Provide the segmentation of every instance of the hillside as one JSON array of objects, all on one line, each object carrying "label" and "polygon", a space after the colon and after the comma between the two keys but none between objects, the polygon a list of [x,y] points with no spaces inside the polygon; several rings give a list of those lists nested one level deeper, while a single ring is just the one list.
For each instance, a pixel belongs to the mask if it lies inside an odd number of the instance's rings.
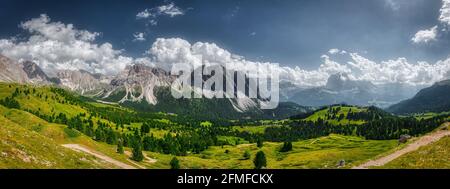
[{"label": "hillside", "polygon": [[440,132],[442,133],[446,132],[446,137],[445,135],[439,140],[430,144],[423,146],[416,150],[399,157],[381,167],[382,168],[395,168],[418,169],[446,169],[450,168],[450,134],[448,134],[448,129],[450,129],[450,124],[447,124],[447,128],[445,128]]},{"label": "hillside", "polygon": [[[446,169],[450,168],[450,137],[446,137],[433,144],[423,147],[416,151],[408,154],[397,159],[382,167],[387,168],[393,169],[397,168],[408,169]],[[426,156],[423,155],[426,154]]]},{"label": "hillside", "polygon": [[350,125],[354,124],[359,125],[363,124],[369,121],[381,119],[390,116],[390,114],[382,110],[372,106],[370,107],[366,107],[343,105],[333,105],[329,106],[325,106],[314,111],[300,114],[290,117],[293,119],[298,120],[298,119],[306,121],[321,122],[325,122],[329,123],[333,125]]},{"label": "hillside", "polygon": [[423,113],[428,112],[439,112],[450,111],[450,80],[445,80],[440,82],[435,83],[433,86],[420,90],[413,98],[403,101],[388,108],[387,111],[392,112],[398,114]]},{"label": "hillside", "polygon": [[[2,141],[18,141],[13,143],[4,143],[1,148],[11,157],[13,153],[15,158],[1,159],[1,167],[8,168],[22,167],[30,168],[168,168],[172,156],[177,156],[184,168],[252,168],[251,160],[242,158],[242,154],[247,151],[252,155],[262,149],[267,155],[270,168],[336,168],[339,161],[344,158],[349,167],[392,149],[396,144],[396,139],[402,134],[420,135],[435,128],[435,124],[441,120],[435,117],[423,120],[414,118],[402,118],[391,115],[375,107],[362,107],[343,105],[327,106],[314,111],[300,114],[293,119],[275,120],[235,120],[209,121],[192,119],[176,114],[138,112],[116,104],[105,104],[61,89],[48,86],[37,86],[0,83],[0,114],[3,125],[2,131]],[[137,146],[141,147],[144,158],[142,161],[131,161],[132,151]],[[279,148],[286,141],[292,141],[295,149],[290,152],[280,152]],[[120,155],[116,150],[120,140],[126,153]],[[262,138],[265,147],[258,148],[255,143]],[[52,162],[48,166],[39,161]],[[16,148],[24,152],[16,153]],[[294,105],[286,107],[296,109]],[[37,160],[29,161],[30,157]],[[69,156],[73,161],[66,160]],[[236,124],[242,125],[232,127]],[[25,139],[32,136],[30,140]],[[250,124],[255,126],[245,126]]]},{"label": "hillside", "polygon": [[[126,117],[120,116],[125,114],[129,117],[133,114],[124,108],[109,105],[94,103],[88,101],[84,102],[77,97],[51,87],[34,87],[26,85],[0,83],[0,98],[3,98],[3,103],[11,107],[0,106],[0,113],[2,124],[1,133],[2,141],[14,141],[10,143],[3,143],[2,150],[6,159],[0,161],[1,167],[6,168],[121,168],[116,165],[87,153],[75,151],[61,146],[68,144],[77,144],[98,154],[102,154],[126,164],[130,164],[129,156],[116,153],[116,144],[119,131],[116,122],[126,121]],[[14,154],[18,156],[15,149],[21,149],[22,158],[11,158]],[[121,133],[132,132],[127,128],[121,128]],[[27,156],[37,159],[32,161],[26,160]]]},{"label": "hillside", "polygon": [[[37,132],[43,128],[47,124],[43,121],[37,124],[32,124],[24,117],[20,117],[20,120],[13,121],[0,114],[0,152],[0,168],[114,168],[116,167],[106,162],[103,162],[91,156],[80,153],[78,153],[63,147],[56,141]],[[6,108],[0,105],[0,112],[3,114],[10,114]],[[34,117],[33,119],[39,120]]]}]

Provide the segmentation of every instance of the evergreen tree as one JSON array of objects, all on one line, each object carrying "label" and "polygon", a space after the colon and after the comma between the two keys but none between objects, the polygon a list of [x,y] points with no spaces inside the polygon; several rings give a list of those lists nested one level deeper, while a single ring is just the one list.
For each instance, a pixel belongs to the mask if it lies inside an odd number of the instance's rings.
[{"label": "evergreen tree", "polygon": [[257,142],[257,146],[258,148],[262,148],[263,146],[263,140],[260,138],[258,138]]},{"label": "evergreen tree", "polygon": [[266,158],[264,152],[260,151],[258,153],[257,151],[254,161],[255,169],[261,169],[267,166]]},{"label": "evergreen tree", "polygon": [[141,127],[141,133],[144,134],[151,132],[150,131],[150,126],[146,123],[144,122],[142,126]]},{"label": "evergreen tree", "polygon": [[122,140],[120,139],[118,142],[117,153],[122,154],[124,153],[123,144]]},{"label": "evergreen tree", "polygon": [[287,152],[292,150],[292,143],[290,142],[284,142],[280,150],[280,152]]},{"label": "evergreen tree", "polygon": [[143,160],[144,158],[144,156],[142,152],[142,146],[140,140],[136,140],[134,143],[132,153],[132,157],[131,159],[135,160],[133,161],[137,161],[139,162]]},{"label": "evergreen tree", "polygon": [[180,169],[179,160],[175,157],[174,156],[170,162],[171,169]]}]

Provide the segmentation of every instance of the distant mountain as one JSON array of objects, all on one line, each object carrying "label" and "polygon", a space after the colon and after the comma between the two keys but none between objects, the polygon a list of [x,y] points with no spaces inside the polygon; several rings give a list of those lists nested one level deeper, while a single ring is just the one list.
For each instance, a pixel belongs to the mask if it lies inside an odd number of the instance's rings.
[{"label": "distant mountain", "polygon": [[27,75],[30,82],[35,83],[48,84],[52,83],[52,79],[47,76],[38,65],[33,62],[29,61],[26,61],[22,63],[22,68],[23,70]]},{"label": "distant mountain", "polygon": [[[304,89],[298,88],[296,89],[291,86],[287,88],[288,92],[281,92],[284,94],[293,94],[291,95],[284,95],[284,101],[291,101],[304,106],[320,106],[345,103],[346,104],[362,106],[370,106],[372,105],[380,107],[385,107],[399,102],[402,100],[412,97],[412,95],[416,93],[421,86],[410,86],[398,84],[391,84],[375,85],[369,81],[365,81],[353,80],[343,73],[337,73],[329,77],[325,86]],[[286,88],[281,88],[280,90],[284,91]]]},{"label": "distant mountain", "polygon": [[8,58],[4,56],[0,55],[0,81],[7,82],[26,83],[30,80],[29,79],[21,64]]},{"label": "distant mountain", "polygon": [[376,87],[372,83],[364,81],[355,81],[350,79],[347,75],[342,73],[338,73],[330,76],[327,81],[326,85],[322,87],[311,88],[299,91],[293,95],[290,99],[292,101],[302,105],[313,106],[320,106],[334,104],[345,103],[355,105],[368,105],[368,102],[372,100],[374,92]]},{"label": "distant mountain", "polygon": [[92,74],[86,71],[82,70],[61,70],[56,73],[56,77],[60,81],[59,85],[66,88],[79,93],[83,95],[92,96],[98,95],[100,93],[108,86],[110,81],[104,76],[100,74]]},{"label": "distant mountain", "polygon": [[173,82],[175,78],[169,75],[169,73],[162,69],[158,68],[151,67],[139,64],[135,64],[137,65],[128,66],[121,72],[116,76],[112,78],[109,87],[104,90],[104,94],[102,95],[102,99],[111,100],[122,103],[127,102],[140,102],[144,100],[150,105],[154,105],[158,103],[158,100],[155,95],[155,87],[168,87]]},{"label": "distant mountain", "polygon": [[387,110],[394,113],[401,114],[413,113],[432,112],[437,112],[450,111],[450,80],[444,80],[436,83],[430,87],[420,90],[413,98],[403,101],[388,108]]}]

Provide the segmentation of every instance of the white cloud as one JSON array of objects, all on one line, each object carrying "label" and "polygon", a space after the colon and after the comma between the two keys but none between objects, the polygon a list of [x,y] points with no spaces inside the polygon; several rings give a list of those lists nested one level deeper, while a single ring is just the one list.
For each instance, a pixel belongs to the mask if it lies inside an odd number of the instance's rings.
[{"label": "white cloud", "polygon": [[146,40],[145,35],[143,32],[138,32],[134,34],[133,35],[134,38],[133,41],[145,41]]},{"label": "white cloud", "polygon": [[170,15],[168,16],[172,17],[180,15],[183,15],[184,13],[184,12],[181,8],[177,7],[173,2],[166,5],[164,5],[157,7],[158,13],[161,14]]},{"label": "white cloud", "polygon": [[[435,41],[438,31],[438,26],[435,26],[427,30],[422,30],[418,31],[412,39],[413,43],[427,43],[431,41]],[[440,11],[439,19],[438,20],[444,25],[444,29],[440,29],[445,32],[447,29],[446,27],[450,26],[450,0],[442,0],[442,5],[439,11]]]},{"label": "white cloud", "polygon": [[135,16],[139,19],[142,19],[152,17],[150,16],[154,16],[148,11],[150,10],[146,9],[145,10],[140,12]]},{"label": "white cloud", "polygon": [[241,56],[235,55],[213,43],[197,42],[191,45],[188,41],[178,38],[158,38],[149,50],[148,54],[152,60],[150,62],[169,69],[172,64],[179,63],[189,63],[195,66],[210,63],[217,63],[231,65],[231,67],[242,71],[255,69],[257,65],[269,65],[274,71],[279,73],[280,79],[290,81],[300,86],[307,87],[321,86],[326,84],[328,77],[333,74],[340,73],[347,73],[350,79],[370,81],[376,84],[380,84],[399,83],[413,85],[430,85],[435,82],[445,79],[450,71],[450,59],[431,64],[425,62],[413,63],[409,63],[406,58],[400,58],[393,60],[383,61],[379,63],[370,60],[356,53],[349,53],[351,61],[346,63],[340,63],[333,60],[327,55],[322,55],[322,59],[323,63],[315,70],[306,70],[299,67],[291,67],[281,66],[275,63],[253,61],[247,60]]},{"label": "white cloud", "polygon": [[422,30],[418,31],[415,35],[411,40],[415,43],[427,43],[431,41],[435,41],[437,36],[437,26],[435,26],[427,30]]},{"label": "white cloud", "polygon": [[336,48],[333,48],[329,50],[328,53],[332,55],[339,54],[344,54],[348,53],[344,50],[340,50]]},{"label": "white cloud", "polygon": [[72,42],[77,40],[88,41],[94,41],[99,34],[100,33],[95,32],[91,32],[84,30],[76,30],[71,23],[66,25],[60,22],[56,22],[50,23],[50,19],[47,15],[43,14],[39,18],[35,18],[28,21],[20,24],[20,27],[26,30],[32,34],[38,34],[44,37],[49,39],[54,40],[65,42]]},{"label": "white cloud", "polygon": [[331,49],[327,52],[330,54],[335,54],[339,53],[339,49],[335,48]]},{"label": "white cloud", "polygon": [[448,27],[450,24],[450,0],[442,0],[443,5],[442,6],[440,10],[440,14],[439,19],[440,22],[447,25]]},{"label": "white cloud", "polygon": [[29,38],[23,41],[18,41],[14,39],[0,39],[0,53],[11,58],[18,60],[31,60],[35,62],[45,71],[52,76],[56,70],[63,70],[67,69],[71,70],[82,69],[95,73],[102,73],[107,74],[116,73],[133,62],[133,58],[127,57],[121,55],[121,50],[115,50],[110,43],[96,44],[94,42],[99,33],[76,29],[72,24],[66,24],[59,22],[52,22],[47,15],[43,14],[41,16],[22,23],[20,27],[28,31],[30,34]]},{"label": "white cloud", "polygon": [[186,14],[184,10],[178,7],[172,2],[171,3],[148,9],[146,9],[140,12],[136,15],[136,19],[149,19],[149,23],[154,26],[155,25],[157,25],[157,18],[162,15],[173,17],[182,15]]},{"label": "white cloud", "polygon": [[351,56],[354,62],[347,63],[351,66],[352,72],[356,79],[370,81],[376,84],[393,83],[400,83],[414,85],[430,85],[435,82],[442,80],[447,79],[445,73],[450,71],[450,59],[431,64],[424,62],[419,62],[415,64],[409,63],[406,58],[399,58],[395,60],[382,61],[380,64],[367,59],[355,53],[350,53]]}]

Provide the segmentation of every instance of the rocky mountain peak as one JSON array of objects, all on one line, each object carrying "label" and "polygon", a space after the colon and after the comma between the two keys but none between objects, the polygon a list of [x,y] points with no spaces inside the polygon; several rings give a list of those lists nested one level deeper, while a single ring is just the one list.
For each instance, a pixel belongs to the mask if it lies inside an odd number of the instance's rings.
[{"label": "rocky mountain peak", "polygon": [[25,61],[23,62],[22,63],[23,69],[32,83],[36,83],[47,84],[51,83],[50,79],[42,70],[36,63],[29,61]]},{"label": "rocky mountain peak", "polygon": [[59,77],[61,84],[61,85],[68,88],[73,91],[76,91],[82,94],[94,94],[102,90],[105,84],[101,82],[100,77],[101,79],[101,75],[95,75],[83,70],[61,70],[56,73],[58,79]]},{"label": "rocky mountain peak", "polygon": [[26,83],[30,80],[29,79],[26,72],[22,69],[22,65],[16,61],[13,60],[2,55],[0,55],[0,81],[9,82]]}]

